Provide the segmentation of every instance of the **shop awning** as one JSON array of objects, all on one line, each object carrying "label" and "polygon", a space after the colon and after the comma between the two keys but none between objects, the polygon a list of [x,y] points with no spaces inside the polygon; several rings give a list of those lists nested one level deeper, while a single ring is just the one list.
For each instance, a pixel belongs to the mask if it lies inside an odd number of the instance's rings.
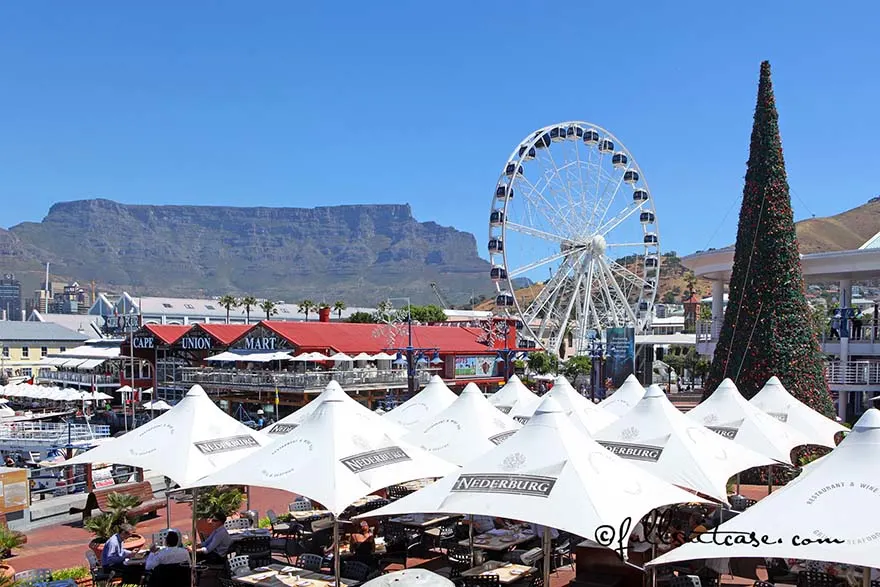
[{"label": "shop awning", "polygon": [[76,366],[76,370],[85,371],[92,370],[105,363],[106,359],[86,359],[81,363]]},{"label": "shop awning", "polygon": [[230,362],[266,362],[286,360],[291,360],[292,358],[288,353],[282,352],[249,352],[245,351],[235,352],[227,351],[205,359],[207,361]]}]

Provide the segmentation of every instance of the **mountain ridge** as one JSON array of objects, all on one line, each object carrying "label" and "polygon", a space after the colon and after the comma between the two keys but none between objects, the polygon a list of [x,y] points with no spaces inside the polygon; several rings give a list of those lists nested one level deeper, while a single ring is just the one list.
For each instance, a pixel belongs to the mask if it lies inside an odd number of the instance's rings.
[{"label": "mountain ridge", "polygon": [[429,283],[441,282],[444,294],[452,303],[489,288],[489,263],[478,256],[475,236],[434,222],[416,222],[409,204],[361,204],[304,208],[124,204],[106,199],[89,199],[54,203],[41,222],[25,222],[0,231],[0,266],[4,272],[31,271],[49,261],[53,274],[82,282],[94,279],[104,289],[125,290],[142,295],[159,294],[183,296],[235,294],[250,294],[277,299],[345,300],[349,304],[371,305],[388,296],[408,295],[418,304],[435,300]]}]

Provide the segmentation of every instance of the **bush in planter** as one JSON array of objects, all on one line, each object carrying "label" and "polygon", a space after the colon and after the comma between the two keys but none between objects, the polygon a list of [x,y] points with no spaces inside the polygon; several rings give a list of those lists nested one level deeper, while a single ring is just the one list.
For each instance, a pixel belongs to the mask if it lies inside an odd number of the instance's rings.
[{"label": "bush in planter", "polygon": [[21,546],[26,542],[26,539],[22,533],[11,530],[5,527],[0,527],[0,563],[12,554],[12,550]]},{"label": "bush in planter", "polygon": [[238,512],[245,500],[245,495],[239,486],[213,486],[199,489],[195,507],[195,512],[197,520],[197,530],[204,540],[212,532],[216,525],[214,521],[215,516],[221,515],[229,517]]},{"label": "bush in planter", "polygon": [[93,543],[104,543],[112,536],[117,533],[122,524],[129,524],[134,526],[137,521],[137,516],[130,515],[130,510],[140,505],[141,501],[137,496],[112,492],[107,499],[108,511],[97,516],[93,516],[85,521],[84,528],[95,536]]},{"label": "bush in planter", "polygon": [[217,515],[221,514],[228,517],[239,511],[245,500],[245,495],[239,487],[233,486],[211,486],[213,487],[203,488],[198,491],[198,495],[196,503],[196,515],[197,519],[211,519]]},{"label": "bush in planter", "polygon": [[78,585],[83,584],[87,584],[91,582],[91,572],[84,566],[77,566],[53,571],[52,576],[52,580],[55,581],[70,579],[74,580]]}]

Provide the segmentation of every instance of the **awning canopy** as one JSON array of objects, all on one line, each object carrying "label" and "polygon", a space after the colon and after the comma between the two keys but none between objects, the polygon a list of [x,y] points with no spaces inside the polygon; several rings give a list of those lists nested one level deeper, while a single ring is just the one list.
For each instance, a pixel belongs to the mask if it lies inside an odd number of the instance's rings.
[{"label": "awning canopy", "polygon": [[205,359],[206,361],[229,362],[258,362],[262,363],[266,362],[286,360],[291,360],[292,358],[289,354],[284,352],[234,351],[227,351]]}]

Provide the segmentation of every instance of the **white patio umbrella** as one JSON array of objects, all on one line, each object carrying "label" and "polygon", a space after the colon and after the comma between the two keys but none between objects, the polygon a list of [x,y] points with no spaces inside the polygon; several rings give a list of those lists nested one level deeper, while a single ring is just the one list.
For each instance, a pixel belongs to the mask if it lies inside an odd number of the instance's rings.
[{"label": "white patio umbrella", "polygon": [[72,459],[69,464],[104,463],[122,464],[152,470],[168,477],[182,486],[186,485],[216,470],[243,458],[270,441],[268,437],[249,428],[223,411],[211,400],[200,386],[194,385],[175,407],[150,422]]},{"label": "white patio umbrella", "polygon": [[[392,485],[418,479],[443,476],[454,470],[454,466],[409,444],[395,439],[392,435],[393,428],[389,424],[364,417],[366,413],[337,395],[323,401],[299,427],[250,455],[246,460],[213,473],[199,480],[196,485],[244,484],[273,488],[296,493],[320,503],[334,515],[334,544],[338,548],[338,516],[357,499]],[[338,585],[339,577],[339,553],[336,549],[334,563]]]},{"label": "white patio umbrella", "polygon": [[205,361],[216,362],[236,362],[244,360],[242,356],[228,351],[224,351],[216,355],[211,356],[204,359]]},{"label": "white patio umbrella", "polygon": [[383,420],[396,423],[400,426],[409,430],[414,430],[422,423],[434,417],[452,404],[457,398],[456,394],[449,389],[440,376],[434,375],[423,389],[407,401],[389,411],[383,416]]},{"label": "white patio umbrella", "polygon": [[391,361],[396,359],[396,356],[384,352],[380,352],[372,356],[372,360],[383,361]]},{"label": "white patio umbrella", "polygon": [[577,428],[583,433],[590,436],[601,429],[606,427],[618,419],[614,415],[600,408],[591,401],[578,393],[564,376],[558,375],[555,379],[552,387],[545,397],[551,397],[558,401],[562,408],[569,416]]},{"label": "white patio umbrella", "polygon": [[347,363],[353,362],[353,358],[346,354],[341,352],[338,352],[331,356],[330,355],[330,359],[336,362],[349,362]]},{"label": "white patio umbrella", "polygon": [[[457,471],[418,491],[370,513],[375,516],[428,512],[493,516],[530,522],[595,540],[601,544],[625,551],[631,526],[655,508],[675,503],[702,501],[691,494],[654,477],[612,454],[578,431],[559,403],[552,398],[544,398],[534,415],[521,429],[500,445],[477,457]],[[549,557],[545,551],[545,585],[548,585]],[[545,532],[545,550],[549,544],[549,532]]]},{"label": "white patio umbrella", "polygon": [[539,397],[525,386],[517,375],[513,374],[501,389],[489,397],[489,402],[500,410],[505,413],[510,414],[513,409],[518,409],[532,413],[536,410],[541,401]]},{"label": "white patio umbrella", "polygon": [[367,353],[363,352],[361,352],[353,357],[353,360],[356,361],[361,362],[374,360],[372,356]]},{"label": "white patio umbrella", "polygon": [[608,397],[599,403],[599,407],[613,414],[618,417],[621,417],[632,408],[641,400],[645,393],[645,389],[639,382],[635,375],[630,374],[621,386]]},{"label": "white patio umbrella", "polygon": [[144,403],[143,407],[148,410],[165,411],[172,409],[172,406],[163,400],[157,400]]},{"label": "white patio umbrella", "polygon": [[521,427],[519,423],[490,404],[477,386],[470,382],[460,394],[449,406],[432,417],[421,422],[403,439],[445,460],[458,465],[463,465],[505,440]]},{"label": "white patio umbrella", "polygon": [[750,468],[775,464],[774,460],[727,439],[696,423],[676,408],[657,385],[651,385],[637,404],[614,423],[595,434],[594,438],[605,448],[650,473],[672,484],[695,491],[727,503],[727,481],[736,474]]},{"label": "white patio umbrella", "polygon": [[331,358],[319,352],[316,351],[309,353],[309,360],[316,362],[327,361]]},{"label": "white patio umbrella", "polygon": [[[875,568],[879,567],[877,545],[880,538],[880,458],[880,410],[868,409],[841,444],[829,454],[812,463],[794,480],[732,519],[706,534],[707,538],[699,542],[686,544],[659,557],[649,564],[665,564],[676,561],[710,558],[754,557],[757,553],[766,558],[788,558],[825,561]],[[737,543],[731,538],[735,535],[765,537],[758,548],[749,542]]]},{"label": "white patio umbrella", "polygon": [[792,427],[768,415],[750,403],[743,397],[730,379],[725,379],[710,396],[686,414],[692,420],[729,439],[780,462],[791,465],[790,452],[797,446],[809,444],[809,440]]},{"label": "white patio umbrella", "polygon": [[848,431],[848,429],[837,422],[820,414],[790,394],[785,388],[777,377],[773,375],[765,385],[749,402],[757,408],[794,428],[808,438],[811,444],[833,448],[837,445],[833,439],[838,432]]},{"label": "white patio umbrella", "polygon": [[[146,424],[74,457],[67,464],[114,463],[149,469],[167,477],[181,486],[186,487],[208,474],[238,462],[270,442],[267,436],[246,426],[219,408],[199,385],[194,385],[182,400],[170,410]],[[195,537],[195,507],[193,507],[192,536]],[[166,502],[167,521],[170,525],[170,507]]]},{"label": "white patio umbrella", "polygon": [[331,380],[325,388],[325,390],[309,403],[265,429],[265,433],[273,437],[289,433],[299,426],[326,400],[337,399],[351,405],[356,410],[366,414],[366,418],[376,426],[378,422],[383,421],[383,427],[388,429],[390,434],[396,438],[400,438],[406,434],[407,430],[390,421],[384,422],[382,416],[373,412],[346,394],[337,381]]},{"label": "white patio umbrella", "polygon": [[87,392],[83,395],[83,399],[88,400],[108,400],[113,398],[110,395],[102,392],[96,391],[90,391],[92,392]]}]

